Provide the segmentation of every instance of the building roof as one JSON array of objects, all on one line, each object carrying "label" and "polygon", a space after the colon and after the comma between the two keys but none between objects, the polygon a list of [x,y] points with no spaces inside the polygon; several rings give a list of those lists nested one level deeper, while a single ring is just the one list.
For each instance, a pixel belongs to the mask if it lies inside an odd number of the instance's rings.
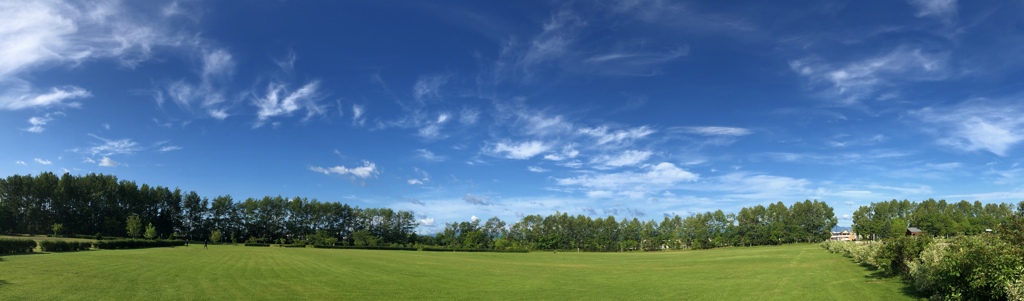
[{"label": "building roof", "polygon": [[923,231],[915,227],[909,227],[908,226],[907,231],[915,233],[918,233],[923,232]]}]

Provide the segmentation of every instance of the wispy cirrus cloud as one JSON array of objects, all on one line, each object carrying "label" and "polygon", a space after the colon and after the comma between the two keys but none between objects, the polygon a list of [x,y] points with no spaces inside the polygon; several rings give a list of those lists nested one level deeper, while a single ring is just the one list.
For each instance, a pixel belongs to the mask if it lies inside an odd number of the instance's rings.
[{"label": "wispy cirrus cloud", "polygon": [[490,206],[495,204],[488,199],[489,198],[483,197],[479,197],[468,194],[467,194],[462,198],[466,203],[474,205]]},{"label": "wispy cirrus cloud", "polygon": [[716,136],[735,137],[744,136],[752,134],[751,130],[745,128],[714,126],[691,126],[689,127],[682,127],[674,128],[671,130],[692,134],[704,136]]},{"label": "wispy cirrus cloud", "polygon": [[51,161],[43,159],[38,158],[34,158],[35,162],[36,162],[43,165],[51,165],[52,163]]},{"label": "wispy cirrus cloud", "polygon": [[621,167],[636,166],[648,160],[654,152],[643,150],[645,151],[635,150],[628,150],[614,156],[606,155],[602,155],[594,158],[593,162],[598,165],[594,167],[600,169],[609,168],[616,168]]},{"label": "wispy cirrus cloud", "polygon": [[288,91],[286,85],[282,83],[272,82],[268,84],[265,95],[261,97],[254,97],[253,104],[259,108],[257,122],[254,127],[260,127],[270,119],[278,116],[289,115],[296,111],[304,108],[307,112],[307,118],[322,113],[323,109],[317,104],[316,99],[318,95],[319,81],[313,81],[306,84],[294,91]]},{"label": "wispy cirrus cloud", "polygon": [[89,60],[100,59],[115,59],[124,67],[133,68],[141,62],[148,60],[155,48],[167,46],[178,47],[191,37],[187,35],[179,35],[170,30],[168,17],[132,10],[116,1],[69,2],[61,1],[26,1],[17,0],[0,3],[0,28],[5,28],[0,33],[0,53],[4,53],[0,65],[0,105],[0,109],[13,110],[60,105],[77,105],[65,101],[90,96],[88,91],[80,87],[70,85],[41,91],[24,78],[24,74],[59,66],[73,66]]},{"label": "wispy cirrus cloud", "polygon": [[1024,121],[1019,116],[1024,113],[1024,106],[1013,103],[1006,103],[981,99],[969,101],[951,107],[928,107],[912,112],[925,125],[924,130],[936,134],[939,138],[937,143],[950,146],[967,151],[985,150],[999,156],[1007,156],[1011,148],[1024,141]]},{"label": "wispy cirrus cloud", "polygon": [[918,17],[933,17],[946,20],[950,20],[956,17],[957,13],[957,0],[908,0],[906,1],[916,9],[915,16]]},{"label": "wispy cirrus cloud", "polygon": [[594,138],[597,145],[629,143],[636,140],[641,139],[657,132],[656,131],[646,126],[642,126],[623,130],[611,130],[606,126],[597,126],[599,127],[587,128],[581,128],[579,131],[580,134]]},{"label": "wispy cirrus cloud", "polygon": [[628,171],[613,173],[596,173],[567,178],[556,178],[556,184],[563,186],[575,186],[590,190],[619,191],[635,191],[639,188],[645,190],[654,190],[667,188],[683,182],[690,182],[698,180],[701,176],[678,167],[672,163],[664,162],[646,166],[643,172]]},{"label": "wispy cirrus cloud", "polygon": [[27,166],[27,163],[23,161],[19,160],[15,161],[15,164],[26,166]]},{"label": "wispy cirrus cloud", "polygon": [[437,155],[429,150],[423,149],[418,149],[414,152],[416,153],[416,157],[426,161],[433,162],[442,162],[446,160],[446,156]]},{"label": "wispy cirrus cloud", "polygon": [[898,83],[933,81],[948,78],[951,73],[949,66],[949,52],[929,51],[921,48],[909,46],[901,46],[887,53],[852,61],[836,63],[813,58],[789,61],[790,68],[799,75],[803,76],[826,97],[844,105],[852,105],[875,96]]}]

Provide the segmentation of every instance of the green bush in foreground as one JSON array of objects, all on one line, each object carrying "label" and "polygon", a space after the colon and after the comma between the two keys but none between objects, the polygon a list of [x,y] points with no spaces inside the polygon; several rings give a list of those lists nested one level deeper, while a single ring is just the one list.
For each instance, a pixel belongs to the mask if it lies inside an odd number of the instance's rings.
[{"label": "green bush in foreground", "polygon": [[182,246],[186,243],[181,240],[148,240],[127,239],[123,240],[115,240],[99,241],[95,244],[97,249],[135,249],[146,248],[167,247]]},{"label": "green bush in foreground", "polygon": [[36,247],[36,243],[34,240],[26,239],[0,239],[0,254],[9,254],[26,253],[30,253]]},{"label": "green bush in foreground", "polygon": [[60,241],[40,241],[39,246],[42,251],[49,252],[64,252],[73,251],[88,250],[92,248],[92,243],[88,242]]},{"label": "green bush in foreground", "polygon": [[917,291],[929,295],[932,299],[941,300],[1024,300],[1024,249],[1008,240],[995,235],[959,236],[946,242],[923,238],[899,237],[869,244],[861,244],[845,242],[826,242],[821,245],[831,252],[843,254],[860,263],[872,266],[891,275],[900,275],[909,280]]}]

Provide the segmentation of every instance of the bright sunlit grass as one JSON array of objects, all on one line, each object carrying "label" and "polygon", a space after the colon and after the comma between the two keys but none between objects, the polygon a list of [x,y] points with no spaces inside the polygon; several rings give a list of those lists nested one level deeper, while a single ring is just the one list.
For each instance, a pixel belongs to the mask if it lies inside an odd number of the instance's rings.
[{"label": "bright sunlit grass", "polygon": [[0,300],[67,300],[71,299],[164,300],[202,299],[217,300],[284,300],[307,299],[356,300],[378,299],[395,300],[439,299],[594,300],[763,300],[889,300],[912,299],[902,293],[904,285],[896,280],[871,278],[872,272],[837,254],[831,254],[816,245],[803,244],[772,247],[730,248],[700,251],[632,253],[561,253],[540,252],[524,254],[423,252],[217,246],[205,250],[200,246],[135,250],[111,250],[8,256],[0,257]]}]

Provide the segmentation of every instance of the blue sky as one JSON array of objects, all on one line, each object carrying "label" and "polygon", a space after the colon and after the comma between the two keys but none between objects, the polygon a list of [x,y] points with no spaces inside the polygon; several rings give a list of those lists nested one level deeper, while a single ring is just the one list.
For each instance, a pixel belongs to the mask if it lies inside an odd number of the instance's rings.
[{"label": "blue sky", "polygon": [[268,195],[299,196],[366,207],[385,207],[415,211],[423,233],[435,232],[447,222],[497,216],[510,222],[525,214],[565,213],[650,219],[721,209],[731,213],[749,205],[817,199],[832,204],[844,227],[857,206],[890,199],[938,199],[1012,203],[1024,199],[1024,168],[1019,165],[1024,134],[1022,2],[979,3],[952,0],[687,2],[626,0],[593,2],[385,1],[5,1],[0,4],[0,89],[0,174],[35,174],[43,171],[110,174],[137,182],[194,190],[207,197],[230,194],[237,200]]}]

